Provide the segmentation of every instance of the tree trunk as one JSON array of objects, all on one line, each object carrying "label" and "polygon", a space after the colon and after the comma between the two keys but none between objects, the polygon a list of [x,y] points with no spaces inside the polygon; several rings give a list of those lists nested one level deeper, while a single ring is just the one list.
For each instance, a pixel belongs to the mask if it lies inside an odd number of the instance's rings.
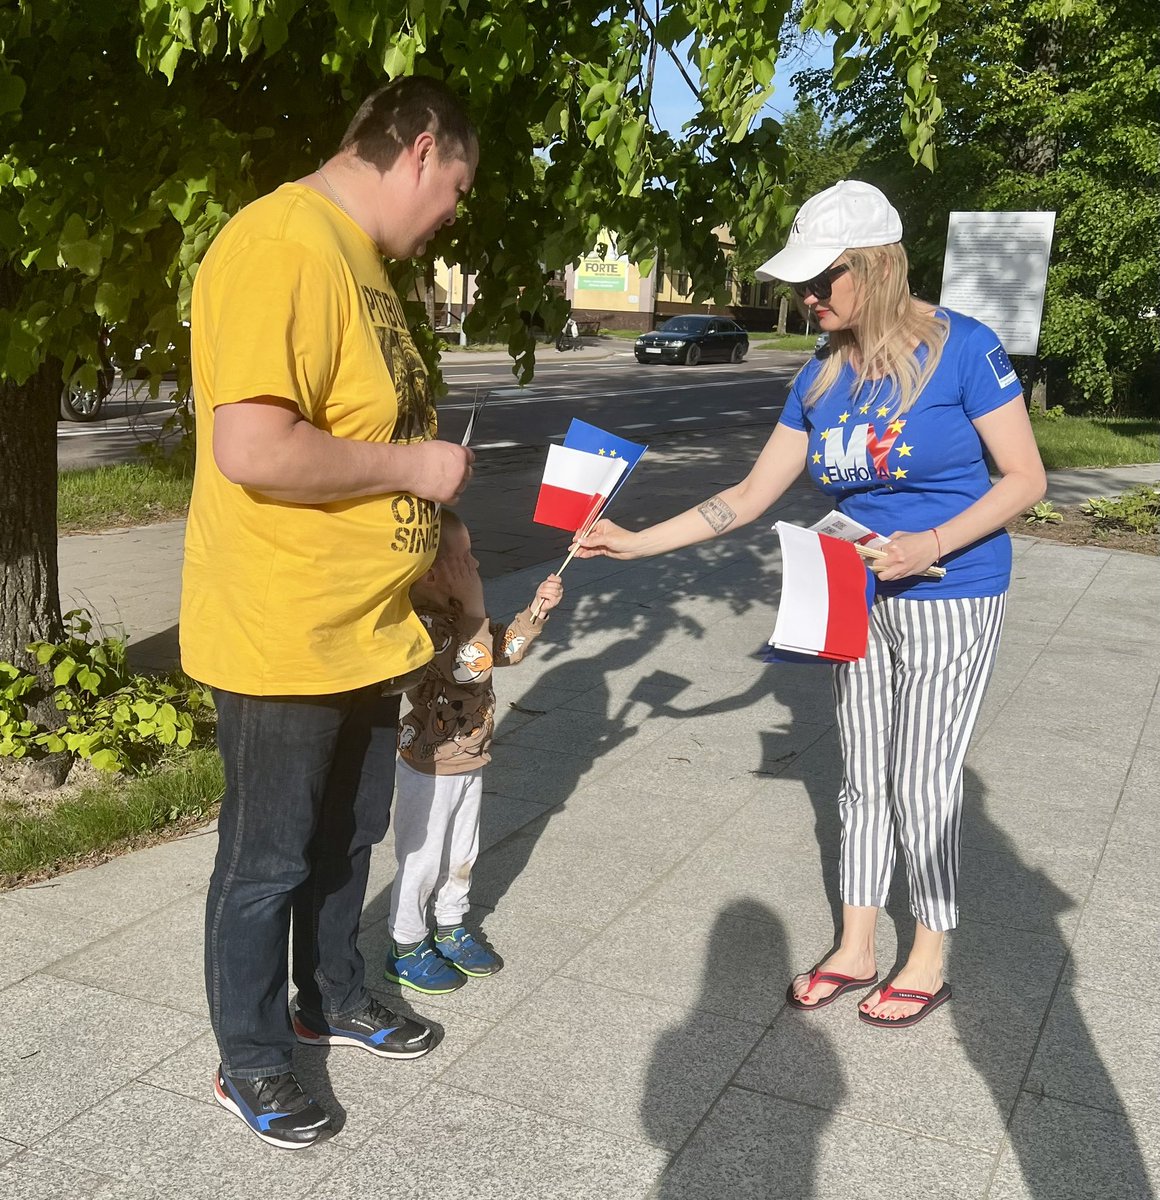
[{"label": "tree trunk", "polygon": [[788,303],[788,298],[784,295],[779,297],[778,311],[777,330],[778,335],[785,335],[787,331]]},{"label": "tree trunk", "polygon": [[[56,424],[62,384],[59,364],[49,362],[21,386],[0,377],[0,659],[39,675],[44,685],[30,695],[29,717],[41,725],[58,726],[62,719],[53,699],[51,678],[26,651],[29,643],[36,640],[60,641],[63,633],[58,584]],[[8,271],[0,271],[0,308],[11,309],[16,281]],[[47,775],[59,783],[69,764],[67,754],[62,763],[48,764]]]},{"label": "tree trunk", "polygon": [[[1024,69],[1045,76],[1044,86],[1056,91],[1059,85],[1060,65],[1062,54],[1062,23],[1057,20],[1044,23],[1034,21],[1026,39],[1024,49]],[[1040,177],[1055,169],[1058,161],[1058,147],[1054,137],[1040,122],[1022,131],[1013,149],[1012,161],[1016,170]]]},{"label": "tree trunk", "polygon": [[62,632],[57,573],[56,412],[59,401],[60,373],[49,364],[22,386],[0,379],[0,660],[27,666],[26,645],[36,639],[58,640]]}]

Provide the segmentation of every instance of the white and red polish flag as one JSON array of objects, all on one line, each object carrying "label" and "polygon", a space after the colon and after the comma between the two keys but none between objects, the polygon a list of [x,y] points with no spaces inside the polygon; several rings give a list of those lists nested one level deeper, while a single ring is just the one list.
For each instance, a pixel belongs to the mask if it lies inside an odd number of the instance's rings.
[{"label": "white and red polish flag", "polygon": [[775,627],[769,643],[777,651],[840,662],[857,660],[865,656],[868,634],[867,571],[853,543],[784,522],[775,525],[781,544],[783,570],[782,589]]},{"label": "white and red polish flag", "polygon": [[548,457],[533,519],[537,522],[576,533],[593,521],[629,464],[624,458],[605,456],[553,444],[549,446]]}]

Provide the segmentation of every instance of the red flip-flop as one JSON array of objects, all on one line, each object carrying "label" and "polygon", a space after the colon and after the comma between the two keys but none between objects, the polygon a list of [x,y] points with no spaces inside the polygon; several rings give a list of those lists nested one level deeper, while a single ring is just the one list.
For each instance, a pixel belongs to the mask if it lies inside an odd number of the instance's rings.
[{"label": "red flip-flop", "polygon": [[871,987],[879,981],[877,972],[867,979],[856,979],[851,976],[834,972],[819,971],[820,963],[808,971],[809,984],[804,995],[808,994],[817,983],[829,983],[837,985],[830,995],[814,1003],[805,1003],[794,995],[792,980],[787,989],[787,1001],[793,1008],[804,1011],[810,1011],[826,1007],[846,992]]},{"label": "red flip-flop", "polygon": [[936,993],[931,993],[914,989],[899,989],[888,983],[882,986],[878,1003],[891,1000],[914,1002],[923,1005],[918,1011],[908,1016],[893,1019],[885,1017],[874,1016],[859,1009],[857,1018],[868,1024],[884,1028],[898,1028],[911,1026],[917,1023],[935,1009],[950,999],[952,995],[950,985],[945,982]]}]

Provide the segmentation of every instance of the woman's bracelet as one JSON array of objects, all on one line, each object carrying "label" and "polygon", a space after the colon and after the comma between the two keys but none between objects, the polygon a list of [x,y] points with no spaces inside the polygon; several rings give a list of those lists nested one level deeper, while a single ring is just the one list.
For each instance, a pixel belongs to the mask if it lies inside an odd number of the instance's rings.
[{"label": "woman's bracelet", "polygon": [[935,536],[937,551],[938,551],[935,562],[939,562],[942,558],[941,541],[937,529],[933,527],[929,531]]}]

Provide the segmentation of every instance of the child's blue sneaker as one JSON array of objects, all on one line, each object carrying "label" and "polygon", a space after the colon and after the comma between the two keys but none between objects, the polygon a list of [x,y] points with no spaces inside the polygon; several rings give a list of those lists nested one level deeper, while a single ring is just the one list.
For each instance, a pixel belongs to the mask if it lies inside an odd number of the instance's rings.
[{"label": "child's blue sneaker", "polygon": [[405,987],[430,995],[442,995],[453,991],[466,984],[466,979],[444,958],[435,952],[430,935],[413,950],[399,956],[397,946],[393,941],[387,957],[384,973],[385,978]]},{"label": "child's blue sneaker", "polygon": [[466,976],[483,977],[495,974],[504,967],[503,960],[497,954],[467,931],[462,925],[448,934],[442,935],[437,933],[434,938],[435,948],[438,954]]}]

